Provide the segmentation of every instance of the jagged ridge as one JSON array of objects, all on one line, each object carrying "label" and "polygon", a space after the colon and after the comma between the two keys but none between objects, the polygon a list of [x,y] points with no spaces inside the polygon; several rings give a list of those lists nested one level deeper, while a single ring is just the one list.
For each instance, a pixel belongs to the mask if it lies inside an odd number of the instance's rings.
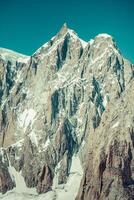
[{"label": "jagged ridge", "polygon": [[[133,137],[125,139],[130,131],[122,132],[125,126],[122,119],[122,127],[115,132],[110,132],[112,124],[112,120],[116,119],[114,115],[121,102],[124,107],[123,111],[119,110],[118,112],[125,116],[125,112],[133,112],[132,108],[125,107],[130,91],[128,88],[133,85],[134,67],[131,63],[123,58],[113,38],[106,34],[100,34],[93,40],[86,43],[81,40],[74,31],[68,29],[65,23],[57,35],[39,49],[30,57],[23,57],[9,51],[4,51],[9,55],[4,58],[1,52],[0,65],[1,70],[0,83],[0,101],[1,105],[0,116],[1,131],[0,140],[1,146],[0,169],[0,191],[4,193],[12,189],[15,193],[19,190],[16,176],[18,176],[26,193],[32,192],[30,188],[36,188],[38,193],[44,193],[52,190],[49,194],[53,196],[51,199],[61,199],[65,198],[74,200],[77,195],[77,199],[117,199],[117,197],[124,199],[132,199],[133,183],[133,164]],[[119,131],[122,136],[117,139],[119,148],[115,147],[115,138],[118,137]],[[133,117],[129,114],[127,120],[130,121],[130,130],[132,125],[131,118]],[[77,193],[82,176],[84,172],[78,195]],[[72,187],[75,183],[75,179],[77,179],[77,187]],[[120,150],[121,149],[125,142],[127,148]],[[113,168],[120,172],[115,175]],[[131,149],[131,158],[127,153]],[[107,143],[103,143],[104,139],[106,139]],[[64,194],[64,188],[68,191]],[[116,123],[112,126],[118,127]],[[121,159],[125,160],[120,164]],[[79,166],[74,166],[76,162]],[[108,176],[110,172],[113,176]],[[118,156],[119,161],[115,160]],[[118,152],[121,155],[117,156]],[[109,131],[111,136],[109,137]]]}]

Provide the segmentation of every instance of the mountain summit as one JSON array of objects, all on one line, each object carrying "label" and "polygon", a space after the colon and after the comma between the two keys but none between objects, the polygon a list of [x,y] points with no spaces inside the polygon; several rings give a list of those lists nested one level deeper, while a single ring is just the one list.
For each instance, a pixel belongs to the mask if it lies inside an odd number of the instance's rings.
[{"label": "mountain summit", "polygon": [[67,28],[65,23],[59,33],[41,47],[31,56],[25,56],[9,50],[1,48],[0,51],[0,162],[0,196],[3,200],[12,199],[23,200],[36,199],[61,200],[65,199],[74,200],[130,200],[134,199],[134,98],[134,65],[124,58],[118,48],[114,40],[110,35],[104,34],[100,34],[88,42],[83,41],[73,30]]}]

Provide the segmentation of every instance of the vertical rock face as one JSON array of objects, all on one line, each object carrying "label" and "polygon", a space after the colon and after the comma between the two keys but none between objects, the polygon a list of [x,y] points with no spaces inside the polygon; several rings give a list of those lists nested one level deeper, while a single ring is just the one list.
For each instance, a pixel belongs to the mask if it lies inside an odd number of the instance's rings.
[{"label": "vertical rock face", "polygon": [[[133,102],[133,95],[134,83],[132,80],[127,91],[125,91],[123,97],[117,101],[117,104],[110,104],[109,107],[110,109],[105,111],[99,126],[94,133],[91,133],[89,137],[88,152],[86,160],[85,171],[81,184],[78,195],[76,199],[121,199],[125,200],[134,198],[134,175],[133,170],[134,162],[133,127],[133,115],[134,111]],[[96,135],[96,139],[94,142],[94,135]]]},{"label": "vertical rock face", "polygon": [[50,190],[52,185],[52,179],[53,179],[51,170],[48,166],[44,166],[43,170],[42,171],[41,175],[38,182],[37,189],[38,193],[41,193],[46,192]]},{"label": "vertical rock face", "polygon": [[13,189],[13,188],[15,185],[14,181],[13,181],[11,176],[10,175],[9,169],[8,166],[9,168],[9,163],[8,159],[6,155],[6,153],[4,149],[1,149],[0,154],[1,152],[0,161],[0,192],[3,193],[7,192],[9,190]]},{"label": "vertical rock face", "polygon": [[[53,199],[58,199],[62,198],[88,200],[102,200],[133,199],[134,191],[134,155],[133,112],[133,94],[134,84],[133,80],[134,72],[134,66],[122,57],[112,37],[106,34],[101,34],[87,43],[81,40],[74,31],[67,28],[65,23],[60,32],[47,43],[40,48],[30,57],[26,56],[4,49],[0,49],[0,145],[1,149],[0,154],[0,192],[4,193],[10,190],[17,188],[18,182],[18,176],[21,183],[25,184],[25,188],[36,188],[38,193],[45,193],[52,190],[54,195]],[[75,179],[82,184],[75,186]],[[83,170],[83,179],[82,172],[81,167]]]}]

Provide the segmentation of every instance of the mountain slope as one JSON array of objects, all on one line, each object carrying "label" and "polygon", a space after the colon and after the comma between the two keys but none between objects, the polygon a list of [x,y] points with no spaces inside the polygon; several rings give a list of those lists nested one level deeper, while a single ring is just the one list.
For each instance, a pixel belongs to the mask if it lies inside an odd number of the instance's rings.
[{"label": "mountain slope", "polygon": [[[65,23],[59,33],[48,42],[40,48],[30,57],[22,56],[6,50],[0,51],[0,102],[1,106],[0,115],[0,143],[1,147],[0,154],[0,190],[3,194],[10,190],[15,193],[26,193],[23,195],[33,194],[35,198],[42,198],[36,194],[45,193],[49,199],[81,199],[85,200],[90,199],[133,199],[133,146],[134,140],[132,131],[133,121],[133,97],[131,93],[133,86],[134,66],[121,55],[114,40],[110,35],[104,34],[99,35],[87,43],[80,39],[75,32],[67,28]],[[21,183],[23,190],[19,190],[19,183]],[[27,195],[27,200],[31,197]]]}]

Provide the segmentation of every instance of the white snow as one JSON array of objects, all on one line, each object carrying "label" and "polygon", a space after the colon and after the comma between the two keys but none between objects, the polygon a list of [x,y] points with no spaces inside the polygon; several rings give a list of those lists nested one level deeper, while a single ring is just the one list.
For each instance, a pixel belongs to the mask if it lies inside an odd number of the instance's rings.
[{"label": "white snow", "polygon": [[77,34],[71,29],[68,29],[68,32],[73,38],[77,40],[78,38]]},{"label": "white snow", "polygon": [[23,113],[21,114],[20,115],[18,119],[20,129],[21,128],[23,127],[25,132],[26,130],[26,129],[29,125],[30,123],[32,125],[34,119],[36,115],[36,113],[34,109],[30,108],[31,109],[25,109]]},{"label": "white snow", "polygon": [[107,96],[105,94],[103,101],[103,105],[106,109],[107,101]]},{"label": "white snow", "polygon": [[85,41],[79,38],[81,43],[84,49],[86,47],[88,43]]},{"label": "white snow", "polygon": [[94,39],[90,39],[89,43],[91,46],[94,42]]},{"label": "white snow", "polygon": [[4,155],[4,149],[2,148],[0,148],[0,153],[2,160],[3,164],[5,162]]},{"label": "white snow", "polygon": [[7,97],[4,101],[2,101],[1,109],[2,111],[8,99]]},{"label": "white snow", "polygon": [[80,161],[78,156],[73,156],[72,161],[72,163],[70,171],[70,175],[69,175],[67,183],[64,186],[64,190],[62,189],[56,190],[57,196],[57,200],[74,200],[78,192],[79,187],[83,172],[80,162]]},{"label": "white snow", "polygon": [[22,63],[23,61],[26,62],[29,60],[30,56],[27,56],[14,51],[4,48],[0,48],[0,55],[2,58],[3,59],[6,61],[6,60],[17,61],[19,59],[21,59]]},{"label": "white snow", "polygon": [[85,148],[84,147],[86,143],[84,139],[81,145],[81,148]]},{"label": "white snow", "polygon": [[20,193],[21,194],[25,193],[30,194],[37,194],[36,190],[34,189],[36,188],[32,188],[32,189],[27,187],[24,180],[23,176],[21,175],[21,171],[19,172],[17,172],[15,168],[11,166],[10,162],[9,160],[9,165],[8,170],[13,181],[15,182],[16,186],[17,187],[13,188],[12,192]]},{"label": "white snow", "polygon": [[113,48],[114,47],[110,44],[109,43],[109,48],[111,48],[114,52],[116,55],[120,55],[119,51],[117,50],[119,49]]},{"label": "white snow", "polygon": [[73,156],[72,159],[72,163],[70,171],[70,173],[75,173],[79,175],[83,175],[83,171],[80,161],[79,157],[76,155],[77,156]]},{"label": "white snow", "polygon": [[11,145],[12,147],[17,146],[19,148],[21,148],[23,144],[24,140],[25,139],[22,139],[20,140],[15,143]]},{"label": "white snow", "polygon": [[[41,53],[39,52],[43,49],[41,48],[45,48],[49,47],[49,42],[47,42],[44,44],[35,51],[33,55],[37,53]],[[54,40],[56,36],[52,37],[50,41],[53,41]]]},{"label": "white snow", "polygon": [[80,38],[78,36],[73,30],[69,29],[68,30],[69,33],[72,37],[73,38],[76,40],[80,40],[80,41],[82,45],[84,49],[88,43]]},{"label": "white snow", "polygon": [[111,127],[114,128],[115,128],[119,126],[119,121],[118,121]]},{"label": "white snow", "polygon": [[44,194],[38,195],[23,193],[21,194],[11,191],[5,194],[4,195],[0,194],[0,199],[3,200],[57,200],[53,197],[55,197],[55,194],[53,192],[49,192]]},{"label": "white snow", "polygon": [[45,151],[49,145],[50,143],[50,139],[48,138],[45,143],[44,145],[43,143],[42,149],[43,147],[43,151]]},{"label": "white snow", "polygon": [[23,63],[27,63],[29,61],[30,57],[26,56],[28,57],[23,57],[25,58],[21,57],[17,59],[19,60],[16,61]]},{"label": "white snow", "polygon": [[[60,161],[58,164],[56,168],[56,169],[53,185],[53,189],[55,192],[56,200],[74,200],[78,192],[79,187],[83,173],[82,167],[81,166],[80,161],[78,156],[73,156],[72,161],[71,169],[70,170],[70,174],[69,176],[66,184],[58,185],[58,180],[57,182],[58,176],[58,171],[60,167]],[[55,187],[55,191],[54,189]]]},{"label": "white snow", "polygon": [[[36,192],[35,188],[31,189],[27,188],[21,173],[18,173],[14,168],[10,166],[9,169],[11,174],[15,181],[17,185],[17,187],[3,195],[1,193],[0,195],[0,199],[3,200],[35,200],[59,200],[75,200],[75,198],[78,192],[79,187],[83,172],[80,162],[79,157],[77,156],[73,156],[71,168],[69,177],[68,178],[67,184],[63,185],[58,185],[57,186],[57,181],[53,184],[56,184],[56,185],[53,185],[53,190],[44,194],[38,195]],[[58,173],[58,169],[60,168],[60,162],[59,162],[56,169]],[[55,173],[55,176],[57,176],[57,173]]]},{"label": "white snow", "polygon": [[61,164],[61,160],[57,165],[55,169],[55,175],[53,181],[52,189],[54,190],[58,188],[58,172],[60,168]]},{"label": "white snow", "polygon": [[103,58],[104,58],[105,54],[109,53],[108,52],[108,48],[107,47],[104,51],[103,53],[102,51],[102,54],[94,59],[91,59],[90,65],[92,65],[99,61]]},{"label": "white snow", "polygon": [[100,34],[99,34],[95,37],[99,38],[98,37],[108,38],[112,38],[111,35],[104,33]]},{"label": "white snow", "polygon": [[29,137],[32,143],[36,145],[38,148],[38,142],[37,137],[34,131],[33,129],[29,135]]},{"label": "white snow", "polygon": [[[78,37],[78,36],[73,30],[69,29],[68,28],[67,33],[66,31],[64,35],[62,35],[62,37],[56,40],[50,48],[48,48],[46,53],[43,54],[45,55],[41,55],[41,60],[43,60],[46,56],[50,55],[53,51],[57,49],[57,47],[63,40],[66,34],[69,33],[72,39],[77,40],[79,40],[81,43],[84,49],[85,47],[88,43]],[[39,53],[40,53],[40,52],[42,48],[42,47],[47,48],[48,46],[48,42],[46,43],[35,52],[34,54]],[[52,38],[51,39],[52,42],[54,40],[56,36],[55,36]]]},{"label": "white snow", "polygon": [[[54,43],[48,50],[45,54],[44,52],[44,55],[41,56],[41,60],[42,60],[47,56],[51,54],[52,52],[56,50],[58,45],[62,42],[66,34],[69,32],[71,36],[72,35],[75,40],[77,38],[78,39],[77,35],[72,31],[73,30],[68,29],[68,32],[67,32],[59,39],[57,39]],[[42,47],[47,48],[48,44],[48,42],[46,43],[35,52],[34,54],[39,53],[41,51]],[[55,35],[52,39],[51,37],[51,41],[53,41],[56,36]]]}]

